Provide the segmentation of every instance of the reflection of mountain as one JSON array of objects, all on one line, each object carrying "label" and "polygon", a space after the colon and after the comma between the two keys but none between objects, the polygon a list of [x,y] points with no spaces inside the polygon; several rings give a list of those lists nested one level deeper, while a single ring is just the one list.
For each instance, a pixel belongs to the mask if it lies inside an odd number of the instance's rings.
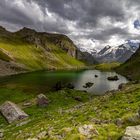
[{"label": "reflection of mountain", "polygon": [[[116,73],[114,72],[101,72],[97,70],[89,70],[82,72],[82,73],[75,82],[75,88],[79,90],[85,90],[89,92],[94,94],[101,95],[105,92],[109,90],[119,89],[118,88],[118,87],[121,83],[125,83],[128,81],[125,78],[125,77],[118,75],[120,80],[116,81],[111,81],[111,82],[107,80],[107,77],[110,76],[116,75]],[[88,82],[92,82],[95,84],[90,88],[86,88],[88,89],[83,88],[83,85],[86,85],[84,84]],[[98,75],[98,78],[95,78],[94,75]]]}]

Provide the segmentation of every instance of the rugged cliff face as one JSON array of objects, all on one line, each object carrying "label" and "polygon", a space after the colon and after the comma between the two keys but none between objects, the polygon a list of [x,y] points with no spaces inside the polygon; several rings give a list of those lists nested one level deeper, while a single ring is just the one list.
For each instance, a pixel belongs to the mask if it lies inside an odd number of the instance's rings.
[{"label": "rugged cliff face", "polygon": [[75,45],[67,36],[60,34],[56,34],[37,32],[34,30],[28,28],[24,28],[19,31],[13,34],[16,36],[18,36],[25,41],[29,43],[33,44],[37,47],[42,47],[46,49],[47,51],[51,51],[52,50],[48,47],[50,43],[51,43],[57,46],[67,53],[69,55],[75,58],[76,58],[76,51],[77,49]]},{"label": "rugged cliff face", "polygon": [[56,34],[37,32],[34,30],[28,28],[24,28],[14,33],[9,32],[7,31],[2,27],[0,27],[0,59],[2,63],[0,63],[1,67],[8,64],[12,67],[14,62],[14,67],[21,69],[27,70],[29,71],[47,69],[53,69],[70,68],[74,68],[83,67],[85,64],[76,59],[76,55],[77,49],[73,42],[67,36],[59,34]]},{"label": "rugged cliff face", "polygon": [[96,64],[97,64],[97,62],[93,56],[94,55],[89,54],[91,53],[85,52],[81,52],[81,51],[77,49],[76,54],[76,58],[81,61],[82,61],[89,65]]}]

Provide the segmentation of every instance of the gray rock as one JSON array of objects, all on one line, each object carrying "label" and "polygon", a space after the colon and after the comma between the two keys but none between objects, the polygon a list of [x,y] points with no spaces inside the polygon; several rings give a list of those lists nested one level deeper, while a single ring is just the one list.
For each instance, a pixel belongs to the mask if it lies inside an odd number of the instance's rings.
[{"label": "gray rock", "polygon": [[132,123],[135,123],[139,122],[139,114],[137,112],[136,114],[128,118],[128,121]]},{"label": "gray rock", "polygon": [[38,139],[42,139],[46,138],[47,134],[47,131],[44,131],[40,132],[37,136]]},{"label": "gray rock", "polygon": [[86,125],[86,124],[78,128],[79,133],[85,136],[88,136],[89,137],[93,135],[98,135],[98,131],[94,128],[93,129],[93,125]]},{"label": "gray rock", "polygon": [[118,120],[117,118],[115,122],[117,126],[122,126],[123,122],[124,123],[122,119],[118,118]]},{"label": "gray rock", "polygon": [[118,88],[120,90],[124,89],[126,85],[127,84],[123,83],[119,85]]},{"label": "gray rock", "polygon": [[111,76],[107,78],[109,81],[115,81],[119,80],[118,76],[117,75],[115,76]]},{"label": "gray rock", "polygon": [[39,94],[37,97],[37,105],[40,107],[46,107],[47,106],[49,102],[47,97],[43,94]]},{"label": "gray rock", "polygon": [[124,135],[122,138],[122,140],[140,140],[140,125],[136,126],[131,126],[127,127]]},{"label": "gray rock", "polygon": [[0,106],[0,111],[2,114],[6,119],[9,123],[11,123],[18,120],[21,120],[28,117],[28,115],[15,104],[9,101],[7,101]]},{"label": "gray rock", "polygon": [[23,105],[23,106],[28,107],[32,106],[32,103],[30,102],[25,102]]},{"label": "gray rock", "polygon": [[0,139],[4,137],[4,135],[3,130],[0,130]]},{"label": "gray rock", "polygon": [[92,87],[94,83],[90,82],[88,82],[84,85],[83,86],[84,88],[88,88]]}]

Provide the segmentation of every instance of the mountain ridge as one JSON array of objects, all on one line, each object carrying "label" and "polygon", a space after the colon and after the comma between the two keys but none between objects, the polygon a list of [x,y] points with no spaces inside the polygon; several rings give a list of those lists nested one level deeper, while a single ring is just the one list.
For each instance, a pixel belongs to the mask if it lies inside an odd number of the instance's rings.
[{"label": "mountain ridge", "polygon": [[[61,69],[65,68],[67,69],[84,67],[85,63],[78,60],[76,56],[78,50],[76,46],[71,39],[70,39],[65,35],[61,34],[57,34],[42,32],[38,32],[32,29],[24,27],[24,28],[16,32],[10,32],[1,26],[0,29],[0,59],[1,61],[0,66],[3,66],[5,62],[5,68],[1,67],[1,70],[7,68],[7,70],[12,68],[12,70],[14,69],[16,74],[17,73],[16,69],[18,68],[21,70],[23,69],[29,71],[39,70],[48,69]],[[8,72],[10,73],[6,73],[6,75],[12,73]],[[3,71],[2,75],[5,74]],[[7,60],[8,62],[8,67],[7,64]],[[13,65],[14,62],[14,67]]]},{"label": "mountain ridge", "polygon": [[94,54],[96,59],[101,63],[117,62],[123,63],[129,59],[136,51],[138,48],[139,47],[129,45],[129,43],[126,43],[118,46],[112,47],[114,46],[108,46],[110,45],[105,46],[105,47],[95,54]]}]

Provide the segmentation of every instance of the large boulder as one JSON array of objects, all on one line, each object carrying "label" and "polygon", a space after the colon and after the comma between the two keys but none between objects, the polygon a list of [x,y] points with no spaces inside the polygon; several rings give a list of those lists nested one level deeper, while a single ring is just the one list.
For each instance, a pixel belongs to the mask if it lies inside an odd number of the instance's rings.
[{"label": "large boulder", "polygon": [[122,140],[140,140],[140,125],[136,126],[131,126],[127,127],[124,135],[122,138]]},{"label": "large boulder", "polygon": [[47,97],[43,94],[39,94],[37,97],[37,105],[40,107],[44,107],[48,106],[48,104],[49,102]]},{"label": "large boulder", "polygon": [[7,101],[0,106],[0,111],[7,121],[10,123],[15,122],[13,121],[21,120],[28,117],[28,115],[15,104],[9,101]]}]

